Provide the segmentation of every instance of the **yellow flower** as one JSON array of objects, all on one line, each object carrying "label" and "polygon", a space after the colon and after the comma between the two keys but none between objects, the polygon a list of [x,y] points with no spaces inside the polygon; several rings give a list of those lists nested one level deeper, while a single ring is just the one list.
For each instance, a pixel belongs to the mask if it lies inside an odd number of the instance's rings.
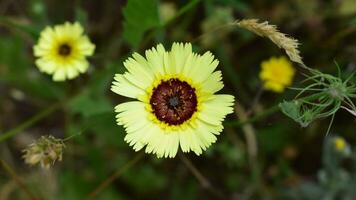
[{"label": "yellow flower", "polygon": [[334,145],[336,150],[340,152],[342,152],[346,149],[347,145],[345,140],[344,139],[340,137],[336,137],[334,140]]},{"label": "yellow flower", "polygon": [[79,74],[87,71],[89,64],[86,59],[87,56],[90,56],[94,53],[95,45],[91,43],[88,37],[84,35],[82,26],[78,23],[73,23],[66,22],[66,23],[52,27],[46,27],[41,33],[38,42],[34,47],[34,55],[37,57],[36,64],[40,71],[49,74],[53,74],[53,81],[63,81],[67,79],[72,79],[78,76]]},{"label": "yellow flower", "polygon": [[146,146],[145,153],[153,153],[160,157],[175,157],[179,147],[185,152],[193,151],[198,155],[216,141],[216,137],[223,129],[222,123],[226,115],[233,112],[234,97],[226,94],[214,94],[223,88],[221,71],[215,71],[218,62],[209,51],[202,55],[193,53],[191,44],[174,43],[168,53],[161,44],[145,52],[145,57],[135,53],[123,63],[128,72],[121,74],[116,74],[112,87],[113,92],[136,100],[120,104],[114,108],[117,113],[117,121],[119,125],[123,125],[127,133],[124,140],[137,151]]},{"label": "yellow flower", "polygon": [[278,58],[272,57],[272,58],[268,60],[261,63],[261,67],[262,69],[259,75],[260,79],[263,81],[263,85],[266,90],[268,90],[279,93],[283,92],[285,88],[291,85],[295,72],[295,71],[292,65],[287,58],[283,57]]}]

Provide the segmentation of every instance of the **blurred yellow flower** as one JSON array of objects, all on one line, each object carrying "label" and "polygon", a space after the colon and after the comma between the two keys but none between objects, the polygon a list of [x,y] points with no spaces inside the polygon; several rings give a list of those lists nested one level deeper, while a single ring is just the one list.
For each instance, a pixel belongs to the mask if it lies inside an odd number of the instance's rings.
[{"label": "blurred yellow flower", "polygon": [[339,137],[336,137],[334,140],[335,149],[340,152],[344,151],[347,146],[346,142],[343,138]]},{"label": "blurred yellow flower", "polygon": [[261,63],[261,71],[259,75],[260,79],[263,81],[263,85],[266,90],[269,90],[275,92],[280,93],[284,91],[285,87],[288,87],[292,83],[295,72],[295,71],[291,63],[286,57],[282,57],[278,58],[272,57],[272,58],[268,60]]},{"label": "blurred yellow flower", "polygon": [[52,27],[46,27],[41,33],[38,42],[34,47],[34,55],[37,57],[36,64],[40,71],[49,74],[53,74],[53,81],[63,81],[67,79],[72,79],[78,76],[79,74],[87,71],[89,64],[86,59],[87,56],[90,56],[94,53],[95,45],[91,43],[88,37],[83,34],[83,28],[78,22],[74,23],[65,22],[66,23]]}]

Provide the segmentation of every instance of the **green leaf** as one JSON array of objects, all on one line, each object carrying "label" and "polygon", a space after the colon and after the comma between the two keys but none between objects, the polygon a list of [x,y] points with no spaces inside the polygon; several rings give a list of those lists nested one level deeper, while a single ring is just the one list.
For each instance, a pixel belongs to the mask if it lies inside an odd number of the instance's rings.
[{"label": "green leaf", "polygon": [[146,165],[141,165],[140,168],[136,168],[135,170],[131,170],[127,171],[123,177],[128,184],[129,184],[132,189],[134,189],[141,194],[143,193],[147,193],[155,191],[159,191],[163,189],[167,184],[168,181],[166,175],[165,177],[163,173],[158,170],[152,167],[151,165],[145,164]]},{"label": "green leaf", "polygon": [[299,112],[300,106],[299,104],[293,101],[285,101],[281,103],[280,102],[279,107],[280,107],[282,112],[289,117],[295,120],[296,122],[300,117]]},{"label": "green leaf", "polygon": [[280,124],[278,125],[264,128],[264,129],[259,130],[257,136],[259,145],[260,145],[263,152],[266,152],[271,154],[280,152],[289,142],[290,140],[290,134],[287,134],[288,130],[290,127],[287,125]]},{"label": "green leaf", "polygon": [[113,110],[113,106],[111,104],[106,98],[102,97],[95,98],[90,96],[86,94],[84,94],[75,98],[70,102],[70,106],[72,113],[76,114],[80,114],[84,116],[85,117],[89,117],[93,115],[106,112],[111,111]]},{"label": "green leaf", "polygon": [[[0,64],[3,69],[2,70],[6,69],[5,72],[16,74],[22,76],[23,76],[30,67],[29,60],[27,56],[26,55],[26,47],[24,43],[20,38],[9,36],[2,36],[1,40],[0,41]],[[0,17],[0,21],[1,23],[1,19]]]},{"label": "green leaf", "polygon": [[85,195],[89,193],[91,188],[90,184],[86,181],[82,174],[84,170],[80,172],[77,173],[73,171],[69,170],[62,170],[61,172],[60,170],[59,180],[59,184],[61,193],[61,198],[64,199],[69,200],[82,199],[86,196]]},{"label": "green leaf", "polygon": [[108,88],[110,88],[110,86],[116,73],[124,73],[125,71],[125,67],[124,69],[122,62],[123,64],[124,59],[121,59],[110,62],[104,69],[99,70],[92,74],[92,76],[90,82],[89,81],[88,86],[90,89],[90,94],[93,95],[104,95],[108,92]]},{"label": "green leaf", "polygon": [[198,199],[198,191],[199,189],[195,180],[193,179],[188,179],[188,180],[184,182],[184,184],[178,181],[174,181],[172,186],[170,197],[169,199],[176,200],[180,200],[182,199],[187,200],[191,200]]},{"label": "green leaf", "polygon": [[37,38],[39,35],[39,27],[33,24],[30,24],[23,22],[22,21],[16,18],[12,18],[4,16],[0,16],[0,23],[5,24],[5,25],[24,33],[27,34],[33,39]]},{"label": "green leaf", "polygon": [[296,122],[300,124],[302,127],[306,127],[316,118],[316,114],[314,110],[304,108],[301,102],[297,101],[283,101],[285,102],[279,104],[279,106],[284,114],[291,118]]},{"label": "green leaf", "polygon": [[122,148],[127,148],[128,145],[124,141],[124,137],[126,134],[124,128],[121,126],[117,125],[114,111],[113,108],[110,112],[102,113],[94,115],[92,115],[88,118],[85,119],[84,127],[86,127],[95,133],[96,137],[105,143],[109,145],[111,145]]},{"label": "green leaf", "polygon": [[137,47],[141,41],[143,36],[145,32],[152,28],[160,26],[160,22],[158,12],[158,4],[157,0],[129,0],[127,4],[123,9],[123,14],[125,19],[124,24],[124,31],[123,35],[125,40],[134,47]]},{"label": "green leaf", "polygon": [[87,27],[88,23],[88,16],[87,12],[83,9],[79,7],[77,9],[76,7],[75,14],[76,21],[77,21],[82,25],[85,27]]},{"label": "green leaf", "polygon": [[58,99],[64,96],[64,91],[62,85],[54,82],[48,78],[46,74],[40,73],[33,63],[33,62],[29,57],[28,51],[26,46],[21,38],[12,36],[4,36],[0,41],[0,82],[3,82],[23,91],[32,97],[39,97],[44,98],[49,100]]}]

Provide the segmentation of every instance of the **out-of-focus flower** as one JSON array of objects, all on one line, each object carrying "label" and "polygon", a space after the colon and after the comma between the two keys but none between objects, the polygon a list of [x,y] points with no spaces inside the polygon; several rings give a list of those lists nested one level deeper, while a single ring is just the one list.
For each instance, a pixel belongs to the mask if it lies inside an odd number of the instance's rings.
[{"label": "out-of-focus flower", "polygon": [[261,63],[261,71],[259,75],[260,79],[263,81],[263,85],[266,90],[269,90],[274,92],[279,93],[283,92],[285,88],[291,85],[295,74],[295,70],[292,65],[290,61],[289,62],[287,58],[283,57],[278,58],[272,57],[272,58],[268,60]]},{"label": "out-of-focus flower", "polygon": [[23,157],[26,163],[30,165],[35,165],[39,163],[43,168],[49,169],[51,165],[53,165],[54,164],[56,160],[60,161],[62,160],[62,156],[65,145],[62,139],[58,139],[53,137],[53,136],[48,135],[50,136],[41,136],[41,138],[31,144],[25,149],[23,150],[24,154]]},{"label": "out-of-focus flower", "polygon": [[334,142],[335,148],[337,151],[343,151],[346,147],[346,143],[344,139],[340,137],[336,137],[338,138],[335,138]]},{"label": "out-of-focus flower", "polygon": [[146,146],[146,152],[155,154],[159,157],[175,157],[180,146],[183,152],[193,151],[198,155],[216,141],[216,137],[223,129],[222,123],[226,115],[233,112],[234,96],[223,94],[214,94],[223,88],[221,71],[215,71],[218,62],[210,52],[200,55],[192,52],[192,44],[174,43],[168,53],[160,43],[157,47],[146,51],[146,58],[136,53],[123,63],[128,71],[123,74],[116,74],[112,87],[112,91],[120,95],[138,100],[120,104],[114,109],[117,113],[117,121],[119,125],[123,125],[127,133],[125,140],[137,151]]},{"label": "out-of-focus flower", "polygon": [[334,147],[336,152],[337,152],[347,155],[350,153],[350,147],[348,143],[347,143],[345,139],[339,136],[338,136],[333,139],[333,141]]},{"label": "out-of-focus flower", "polygon": [[86,58],[94,53],[95,45],[91,43],[88,37],[84,35],[82,26],[78,22],[71,24],[73,23],[66,22],[66,23],[52,27],[47,27],[42,31],[38,43],[34,47],[34,55],[37,57],[36,64],[40,71],[49,74],[53,74],[53,81],[63,81],[67,79],[72,79],[78,76],[79,74],[87,71],[89,64]]},{"label": "out-of-focus flower", "polygon": [[175,4],[172,2],[161,2],[159,6],[159,11],[162,22],[165,23],[172,19],[176,14],[177,10]]}]

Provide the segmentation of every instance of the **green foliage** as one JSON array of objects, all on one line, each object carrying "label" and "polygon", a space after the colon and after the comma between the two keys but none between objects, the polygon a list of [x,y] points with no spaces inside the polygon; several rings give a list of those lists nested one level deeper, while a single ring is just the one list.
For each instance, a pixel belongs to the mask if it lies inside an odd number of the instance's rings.
[{"label": "green foliage", "polygon": [[[220,62],[218,69],[222,71],[225,93],[233,94],[239,104],[247,110],[247,123],[242,123],[238,115],[229,115],[224,123],[225,127],[215,143],[199,157],[192,154],[186,155],[202,176],[194,174],[178,157],[171,159],[157,159],[146,153],[139,162],[130,167],[98,194],[94,199],[112,200],[121,199],[215,199],[214,192],[224,195],[222,199],[291,199],[301,200],[328,199],[355,199],[356,161],[354,124],[356,90],[355,81],[355,53],[351,44],[354,38],[356,19],[352,8],[353,0],[346,0],[338,3],[313,1],[268,1],[216,0],[168,1],[146,0],[110,1],[76,1],[70,2],[32,0],[28,1],[5,1],[0,3],[0,135],[15,129],[16,134],[1,141],[0,148],[1,160],[8,160],[19,177],[39,199],[70,200],[83,199],[101,183],[132,160],[138,154],[124,141],[125,133],[124,127],[116,125],[114,106],[128,100],[124,97],[118,97],[109,90],[115,73],[124,73],[123,63],[135,50],[142,55],[145,51],[139,47],[149,48],[158,42],[169,43],[175,41],[192,42],[195,52],[211,51]],[[248,17],[267,19],[286,33],[302,42],[301,51],[306,61],[321,69],[297,68],[297,74],[306,69],[307,75],[298,87],[281,94],[263,93],[259,101],[251,107],[259,86],[258,76],[261,62],[271,56],[278,56],[279,51],[270,43],[260,42],[261,39],[248,32],[224,27],[225,23],[235,20],[236,14],[240,19]],[[43,27],[66,21],[80,21],[85,31],[96,46],[95,55],[89,58],[90,66],[89,71],[76,79],[61,83],[53,82],[49,75],[39,72],[34,63],[33,47]],[[57,162],[48,172],[25,166],[20,154],[25,145],[44,134],[52,134],[59,138],[74,136],[67,140],[62,162]],[[0,164],[0,199],[28,199],[22,188],[16,185],[15,178],[3,171]],[[336,152],[334,146],[334,137],[324,137],[320,130],[328,125],[326,120],[317,120],[331,117],[335,120],[333,130],[337,130],[348,139],[347,152]],[[257,142],[257,155],[252,159],[243,126],[247,124],[255,130]],[[170,4],[171,19],[163,22],[160,14],[163,4]],[[281,102],[279,106],[284,114],[306,128],[300,129],[283,115],[275,113],[276,102]],[[330,64],[333,59],[339,60],[343,67],[337,77],[335,67]],[[53,105],[57,105],[55,112],[46,112]],[[210,188],[200,182],[208,180]],[[24,94],[22,98],[16,99],[16,94]],[[125,19],[121,22],[117,20],[121,16]],[[204,45],[207,39],[212,45]],[[216,26],[225,28],[215,30]],[[319,144],[325,139],[324,145]]]},{"label": "green foliage", "polygon": [[34,39],[38,37],[39,36],[39,32],[40,30],[38,26],[35,26],[31,24],[24,23],[15,19],[3,16],[0,16],[0,24],[3,24],[12,28],[16,30],[25,33],[29,38],[27,39]]},{"label": "green foliage", "polygon": [[[356,98],[356,86],[353,81],[355,72],[351,73],[344,81],[340,76],[338,77],[323,73],[317,70],[307,68],[311,74],[304,82],[312,81],[303,88],[291,88],[297,90],[301,90],[294,101],[285,101],[279,104],[282,112],[297,122],[303,127],[308,126],[313,121],[317,119],[332,116],[332,120],[336,112],[343,107],[352,114],[355,115],[356,107],[351,100]],[[303,95],[305,96],[298,98],[298,97]],[[308,92],[308,95],[304,95]]]},{"label": "green foliage", "polygon": [[272,154],[281,152],[281,151],[290,140],[290,136],[287,131],[288,131],[288,127],[284,125],[280,124],[277,126],[267,127],[259,132],[257,136],[258,136],[258,140],[263,152],[269,153]]},{"label": "green foliage", "polygon": [[130,186],[136,189],[138,193],[143,194],[156,191],[162,190],[164,187],[168,182],[167,178],[159,171],[151,166],[151,165],[146,164],[148,165],[141,165],[140,168],[136,169],[135,171],[131,171],[126,174],[125,174],[124,178]]},{"label": "green foliage", "polygon": [[348,169],[343,166],[344,161],[348,160],[351,161],[352,165],[356,165],[356,152],[350,152],[350,148],[347,143],[344,149],[339,149],[335,148],[335,141],[338,137],[326,137],[324,141],[324,146],[322,155],[323,157],[323,168],[318,171],[317,181],[306,181],[301,184],[297,187],[286,192],[286,196],[291,199],[303,199],[307,200],[322,199],[352,199],[356,196],[356,192],[354,188],[356,187],[356,183],[354,180],[356,173],[356,169],[354,168]]},{"label": "green foliage", "polygon": [[300,112],[300,106],[301,106],[299,102],[297,101],[283,101],[283,102],[279,104],[279,108],[280,107],[282,112],[286,115],[294,120],[299,123],[302,127],[306,127],[309,123],[309,121],[305,122],[306,121],[302,121],[302,116]]},{"label": "green foliage", "polygon": [[100,97],[101,96],[95,98],[86,94],[82,95],[80,95],[76,97],[70,102],[70,106],[71,110],[74,114],[80,114],[84,116],[85,117],[89,117],[98,114],[112,111],[113,107],[110,102],[106,98]]},{"label": "green foliage", "polygon": [[124,24],[124,31],[123,35],[126,41],[134,47],[137,47],[140,43],[142,39],[145,32],[151,29],[160,25],[160,21],[158,13],[158,4],[157,0],[129,0],[127,4],[123,10],[123,14],[125,19]]},{"label": "green foliage", "polygon": [[64,95],[64,91],[60,84],[55,84],[51,81],[42,76],[38,76],[39,72],[35,70],[34,65],[31,61],[26,55],[26,46],[21,38],[15,37],[3,37],[0,41],[0,82],[7,83],[14,86],[19,89],[24,90],[25,92],[33,97],[37,97],[47,99],[61,99]]},{"label": "green foliage", "polygon": [[124,141],[125,132],[123,128],[124,127],[119,126],[116,124],[115,115],[113,111],[112,110],[109,112],[101,113],[93,115],[87,118],[83,124],[84,127],[88,127],[88,131],[89,130],[93,132],[97,134],[96,135],[102,142],[108,146],[114,146],[117,148],[127,148],[127,144]]},{"label": "green foliage", "polygon": [[69,200],[83,199],[88,192],[90,191],[90,187],[86,182],[85,178],[81,176],[77,176],[77,173],[73,171],[62,171],[60,176],[59,182],[61,186],[61,198]]}]

